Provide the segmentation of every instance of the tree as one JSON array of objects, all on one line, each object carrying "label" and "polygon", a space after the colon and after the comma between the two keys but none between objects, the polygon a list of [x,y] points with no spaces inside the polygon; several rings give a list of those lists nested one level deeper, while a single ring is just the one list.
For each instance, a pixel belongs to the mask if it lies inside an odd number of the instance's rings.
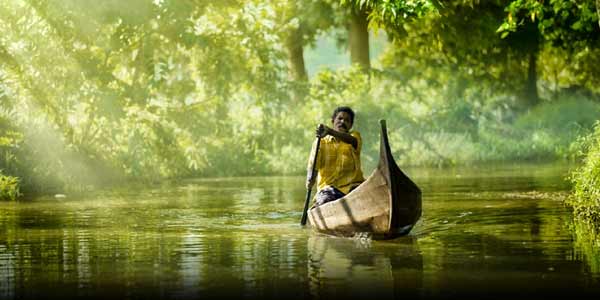
[{"label": "tree", "polygon": [[[34,145],[36,138],[47,133],[62,151],[51,159],[54,165],[46,169],[58,176],[69,172],[66,168],[69,157],[83,157],[78,164],[114,167],[119,173],[147,178],[156,178],[227,169],[220,167],[226,161],[223,152],[231,150],[231,157],[242,165],[250,160],[258,167],[266,166],[259,155],[272,147],[270,117],[285,113],[286,94],[285,59],[275,9],[262,1],[106,1],[92,6],[88,0],[67,1],[49,0],[11,0],[0,2],[0,74],[6,74],[1,83],[18,93],[10,99],[18,109],[18,117],[11,119],[39,136],[26,135],[24,139],[39,152],[40,148]],[[233,151],[232,144],[244,143],[244,151]],[[250,122],[256,130],[243,130],[248,127]],[[237,117],[232,110],[246,115]]]},{"label": "tree", "polygon": [[285,1],[273,1],[272,4],[275,8],[279,16],[278,25],[282,28],[281,35],[286,52],[289,78],[292,89],[292,98],[294,102],[298,102],[306,96],[308,77],[304,57],[304,47],[313,44],[317,35],[322,32],[327,30],[334,25],[333,10],[332,6],[328,2],[321,0],[305,0],[299,1],[287,0]]},{"label": "tree", "polygon": [[506,7],[506,16],[503,23],[499,26],[498,31],[504,38],[530,31],[535,30],[539,33],[539,43],[547,44],[551,47],[557,47],[566,51],[568,59],[577,70],[573,70],[577,77],[584,77],[583,84],[588,85],[591,90],[596,90],[595,78],[599,75],[597,68],[588,69],[584,67],[592,65],[600,45],[600,0],[582,0],[578,1],[558,0],[546,1],[521,0],[510,2]]},{"label": "tree", "polygon": [[422,15],[428,9],[429,1],[424,0],[414,1],[399,0],[393,1],[381,1],[377,0],[373,1],[355,0],[341,0],[341,3],[350,6],[348,30],[349,50],[350,50],[351,62],[359,64],[363,70],[370,70],[369,43],[369,27],[377,30],[382,27],[395,35],[395,31],[402,29],[402,22],[413,17]]},{"label": "tree", "polygon": [[348,28],[348,38],[351,62],[353,64],[358,64],[363,70],[368,71],[370,67],[369,36],[367,15],[367,11],[363,8],[352,8],[349,14],[350,18]]}]

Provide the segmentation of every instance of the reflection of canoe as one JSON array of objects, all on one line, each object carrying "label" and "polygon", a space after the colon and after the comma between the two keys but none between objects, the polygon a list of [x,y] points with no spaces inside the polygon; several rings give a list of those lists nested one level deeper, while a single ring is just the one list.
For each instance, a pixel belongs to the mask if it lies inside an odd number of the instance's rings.
[{"label": "reflection of canoe", "polygon": [[379,165],[367,179],[367,180],[343,198],[309,209],[308,216],[312,227],[318,231],[339,235],[349,236],[359,232],[371,232],[374,238],[391,238],[406,234],[410,231],[421,215],[421,191],[399,168],[392,157],[388,141],[386,123],[382,119],[381,124],[381,133]]},{"label": "reflection of canoe", "polygon": [[359,243],[359,240],[343,239],[315,234],[308,238],[308,252],[309,256],[307,268],[310,297],[316,299],[394,299],[394,281],[391,264],[388,257],[379,250]]},{"label": "reflection of canoe", "polygon": [[317,234],[313,234],[308,239],[307,247],[308,251],[307,269],[310,297],[316,299],[418,299],[423,298],[423,258],[416,238],[409,236],[398,239],[392,242],[380,243],[372,243],[365,239],[347,239]]}]

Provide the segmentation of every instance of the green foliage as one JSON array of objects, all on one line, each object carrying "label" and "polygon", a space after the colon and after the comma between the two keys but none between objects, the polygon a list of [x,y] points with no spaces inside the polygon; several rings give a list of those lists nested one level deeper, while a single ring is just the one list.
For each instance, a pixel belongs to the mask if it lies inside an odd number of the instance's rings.
[{"label": "green foliage", "polygon": [[[598,68],[594,67],[598,62],[598,52],[600,48],[600,32],[599,28],[600,2],[596,0],[581,0],[577,1],[561,0],[542,1],[528,0],[511,1],[505,10],[507,14],[504,20],[497,30],[503,38],[512,38],[516,35],[521,35],[535,27],[545,43],[549,45],[544,52],[562,52],[562,55],[553,55],[555,59],[559,57],[559,64],[561,56],[567,62],[565,66],[577,83],[570,83],[575,87],[583,86],[587,89],[598,92],[598,81],[599,75]],[[551,75],[555,77],[556,85],[562,69],[556,70]]]},{"label": "green foliage", "polygon": [[[596,102],[569,98],[570,93],[591,100],[597,98],[599,76],[595,76],[600,52],[592,47],[574,52],[544,44],[537,58],[540,94],[547,100],[538,106],[519,111],[520,92],[528,78],[529,51],[539,50],[527,42],[531,33],[513,34],[502,40],[495,31],[506,15],[503,1],[462,1],[446,3],[435,1],[341,1],[292,1],[105,1],[97,5],[91,1],[12,0],[0,2],[0,167],[11,176],[18,177],[21,191],[46,193],[70,190],[85,190],[97,185],[134,180],[153,183],[167,178],[271,174],[303,174],[316,123],[330,123],[330,112],[338,105],[349,105],[357,111],[355,128],[363,135],[363,164],[366,172],[377,163],[379,140],[379,119],[387,119],[392,148],[400,165],[448,165],[513,159],[526,160],[554,159],[566,156],[576,135],[586,133],[599,112]],[[288,77],[289,43],[294,33],[302,46],[313,45],[317,35],[339,40],[347,21],[348,6],[369,10],[372,28],[384,27],[393,40],[369,74],[357,68],[319,71],[310,81],[295,82]],[[292,96],[299,85],[307,91],[300,99]]]},{"label": "green foliage", "polygon": [[571,174],[571,180],[574,185],[572,197],[568,203],[574,208],[574,213],[578,216],[592,224],[598,224],[600,221],[600,132],[600,122],[596,122],[594,131],[587,136],[582,143],[586,144],[583,148],[585,152],[585,157],[581,166]]},{"label": "green foliage", "polygon": [[16,200],[20,196],[19,185],[19,179],[15,177],[11,176],[6,176],[2,174],[0,169],[0,200]]},{"label": "green foliage", "polygon": [[514,125],[515,130],[525,133],[530,133],[530,140],[534,141],[553,141],[547,145],[554,148],[554,153],[565,157],[569,155],[571,142],[575,140],[580,136],[587,135],[593,126],[594,122],[600,118],[600,104],[585,99],[569,97],[553,102],[545,103],[535,108],[518,118]]},{"label": "green foliage", "polygon": [[14,174],[18,167],[20,159],[18,156],[19,149],[23,142],[23,135],[10,121],[11,112],[3,109],[0,112],[0,200],[15,200],[20,194],[20,183],[18,178],[13,176],[5,175],[2,173],[9,174]]},{"label": "green foliage", "polygon": [[[428,86],[438,89],[450,101],[458,100],[457,104],[450,108],[457,113],[464,109],[471,110],[459,103],[464,101],[471,108],[500,105],[515,108],[523,107],[520,102],[524,100],[519,93],[524,89],[528,79],[527,72],[529,57],[521,44],[526,38],[510,41],[500,39],[495,33],[496,25],[502,20],[503,7],[492,1],[476,5],[448,4],[445,9],[438,14],[431,13],[422,18],[404,23],[405,33],[394,40],[394,47],[389,49],[382,59],[384,65],[392,67],[404,77],[424,80]],[[420,97],[418,89],[415,96]]]},{"label": "green foliage", "polygon": [[547,92],[546,98],[551,98],[555,99],[562,93],[567,90],[571,93],[590,98],[592,98],[600,93],[600,78],[597,66],[600,62],[600,48],[586,48],[573,54],[568,51],[561,48],[545,47],[540,54],[540,64],[539,69],[540,77],[544,79],[541,83],[542,90]]},{"label": "green foliage", "polygon": [[341,0],[341,4],[349,4],[358,9],[363,9],[369,12],[369,24],[373,29],[386,28],[390,34],[396,31],[402,31],[402,25],[404,21],[408,19],[421,17],[428,12],[432,11],[435,7],[435,5],[439,5],[438,1],[434,0],[411,0],[413,1],[402,0]]},{"label": "green foliage", "polygon": [[339,10],[335,10],[334,3],[330,3],[330,1],[308,0],[297,1],[292,0],[272,1],[277,14],[284,20],[280,22],[282,27],[281,31],[285,39],[292,29],[298,29],[301,33],[302,41],[302,45],[314,45],[317,35],[326,31],[339,22]]},{"label": "green foliage", "polygon": [[567,48],[580,47],[590,43],[597,43],[600,38],[600,33],[598,30],[598,8],[595,0],[581,0],[577,1],[563,0],[537,1],[535,0],[518,0],[510,2],[506,7],[507,17],[498,30],[505,37],[527,23],[532,22],[536,24],[544,38],[556,45]]},{"label": "green foliage", "polygon": [[250,141],[255,150],[243,151],[247,156],[239,162],[244,163],[260,149],[264,152],[267,132],[246,132],[245,128],[253,128],[256,117],[239,129],[235,123],[243,117],[229,113],[241,103],[250,108],[263,106],[258,121],[265,122],[279,106],[278,102],[285,97],[284,55],[280,45],[281,30],[276,25],[279,20],[274,7],[261,1],[245,2],[232,1],[183,3],[176,1],[125,3],[112,1],[93,6],[93,10],[83,9],[87,1],[15,1],[0,4],[3,17],[0,27],[4,34],[0,42],[1,53],[8,58],[1,63],[3,91],[14,91],[1,99],[17,109],[7,122],[19,125],[26,142],[18,152],[21,164],[16,173],[43,186],[51,184],[39,178],[55,178],[67,187],[92,185],[125,177],[155,181],[167,177],[190,176],[194,174],[232,174],[232,170],[215,163],[214,155],[224,149],[236,149],[235,145],[242,140]]}]

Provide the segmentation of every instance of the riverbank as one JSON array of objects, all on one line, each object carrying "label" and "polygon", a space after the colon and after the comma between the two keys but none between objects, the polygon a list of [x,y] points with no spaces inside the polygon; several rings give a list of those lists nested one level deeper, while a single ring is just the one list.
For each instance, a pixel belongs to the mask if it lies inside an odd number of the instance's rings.
[{"label": "riverbank", "polygon": [[592,133],[579,139],[579,154],[583,159],[583,164],[571,174],[570,179],[573,184],[573,195],[566,203],[573,208],[574,215],[582,221],[598,227],[600,223],[600,122],[597,122]]}]

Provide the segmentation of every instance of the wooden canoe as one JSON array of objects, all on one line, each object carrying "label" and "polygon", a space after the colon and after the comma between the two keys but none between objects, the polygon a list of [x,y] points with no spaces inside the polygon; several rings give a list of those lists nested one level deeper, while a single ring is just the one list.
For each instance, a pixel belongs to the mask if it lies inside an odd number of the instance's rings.
[{"label": "wooden canoe", "polygon": [[372,234],[373,238],[386,239],[408,234],[422,214],[421,192],[417,185],[400,170],[391,154],[389,145],[385,120],[381,120],[380,158],[378,166],[364,182],[344,197],[317,207],[312,206],[307,214],[312,228],[318,231],[330,234],[345,236],[351,236],[357,233],[366,232]]}]

